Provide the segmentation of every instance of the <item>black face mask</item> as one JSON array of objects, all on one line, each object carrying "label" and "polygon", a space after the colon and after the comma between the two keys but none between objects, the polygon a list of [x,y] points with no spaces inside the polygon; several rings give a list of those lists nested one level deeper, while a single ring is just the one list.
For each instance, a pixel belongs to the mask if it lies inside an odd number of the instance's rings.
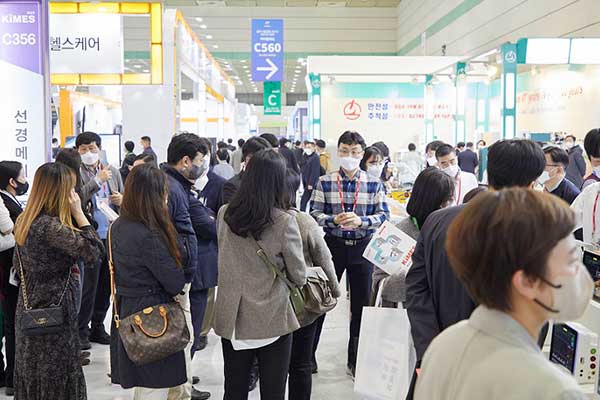
[{"label": "black face mask", "polygon": [[15,180],[17,187],[16,185],[15,191],[17,196],[21,196],[28,192],[29,187],[29,183],[28,182],[22,183]]}]

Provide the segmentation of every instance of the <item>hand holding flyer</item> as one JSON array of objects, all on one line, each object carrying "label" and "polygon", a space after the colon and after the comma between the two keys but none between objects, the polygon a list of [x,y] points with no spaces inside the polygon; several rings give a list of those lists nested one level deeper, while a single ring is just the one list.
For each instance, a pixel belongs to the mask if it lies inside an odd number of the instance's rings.
[{"label": "hand holding flyer", "polygon": [[412,255],[415,249],[416,241],[400,230],[387,220],[378,230],[374,235],[362,256],[390,275],[394,275],[405,269],[409,269],[412,264]]}]

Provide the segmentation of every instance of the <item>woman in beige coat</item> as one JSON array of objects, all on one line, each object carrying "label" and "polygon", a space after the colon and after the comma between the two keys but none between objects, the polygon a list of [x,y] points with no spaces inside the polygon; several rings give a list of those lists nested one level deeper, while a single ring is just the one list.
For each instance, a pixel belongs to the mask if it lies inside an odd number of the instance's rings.
[{"label": "woman in beige coat", "polygon": [[292,333],[300,327],[289,299],[289,290],[285,283],[273,273],[256,253],[260,246],[269,258],[295,285],[302,286],[306,283],[306,268],[300,231],[295,216],[289,212],[289,197],[286,184],[286,160],[273,150],[263,150],[254,155],[248,165],[239,189],[229,205],[222,208],[218,214],[219,276],[216,309],[215,332],[222,337],[225,383],[225,397],[229,400],[246,400],[248,396],[248,383],[251,364],[256,356],[259,362],[261,400],[284,400],[292,343]]}]

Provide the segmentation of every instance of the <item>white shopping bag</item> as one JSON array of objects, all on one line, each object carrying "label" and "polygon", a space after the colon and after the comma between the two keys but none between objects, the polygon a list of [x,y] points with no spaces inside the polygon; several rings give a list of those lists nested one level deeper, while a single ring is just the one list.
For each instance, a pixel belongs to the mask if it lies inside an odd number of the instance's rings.
[{"label": "white shopping bag", "polygon": [[382,290],[385,279],[380,286],[376,302],[376,307],[367,307],[363,308],[354,390],[356,399],[365,400],[405,400],[414,369],[416,357],[410,333],[410,326],[406,310],[395,308],[380,308]]}]

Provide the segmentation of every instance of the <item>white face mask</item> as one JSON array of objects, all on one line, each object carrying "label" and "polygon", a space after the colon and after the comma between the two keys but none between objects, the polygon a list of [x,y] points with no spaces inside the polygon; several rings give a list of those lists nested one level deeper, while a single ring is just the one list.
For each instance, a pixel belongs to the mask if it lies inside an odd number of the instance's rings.
[{"label": "white face mask", "polygon": [[540,177],[536,180],[542,185],[543,185],[551,179],[550,175],[548,171],[544,171]]},{"label": "white face mask", "polygon": [[307,148],[304,149],[304,154],[308,156],[312,155],[314,152],[314,150]]},{"label": "white face mask", "polygon": [[457,174],[458,174],[460,170],[459,166],[455,164],[456,165],[451,165],[446,168],[445,168],[441,170],[452,178],[455,178]]},{"label": "white face mask", "polygon": [[594,167],[593,170],[597,176],[600,176],[600,166],[596,166],[598,167]]},{"label": "white face mask", "polygon": [[98,162],[99,158],[99,154],[89,151],[81,155],[81,159],[84,164],[88,166],[92,166],[94,165]]},{"label": "white face mask", "polygon": [[535,298],[536,303],[551,313],[551,318],[556,321],[565,322],[577,320],[583,315],[593,296],[594,290],[594,283],[588,271],[583,265],[579,265],[577,272],[574,276],[562,276],[557,285],[544,280],[544,282],[552,288],[553,294],[553,306],[549,307]]},{"label": "white face mask", "polygon": [[385,165],[371,165],[367,167],[367,171],[366,171],[368,175],[373,177],[376,178],[380,178],[382,174],[384,166]]},{"label": "white face mask", "polygon": [[431,157],[427,158],[427,164],[430,166],[436,166],[437,164],[437,159],[434,157]]},{"label": "white face mask", "polygon": [[359,168],[359,167],[361,160],[360,158],[356,158],[349,156],[345,157],[342,157],[339,159],[340,165],[344,170],[349,171],[353,171]]}]

